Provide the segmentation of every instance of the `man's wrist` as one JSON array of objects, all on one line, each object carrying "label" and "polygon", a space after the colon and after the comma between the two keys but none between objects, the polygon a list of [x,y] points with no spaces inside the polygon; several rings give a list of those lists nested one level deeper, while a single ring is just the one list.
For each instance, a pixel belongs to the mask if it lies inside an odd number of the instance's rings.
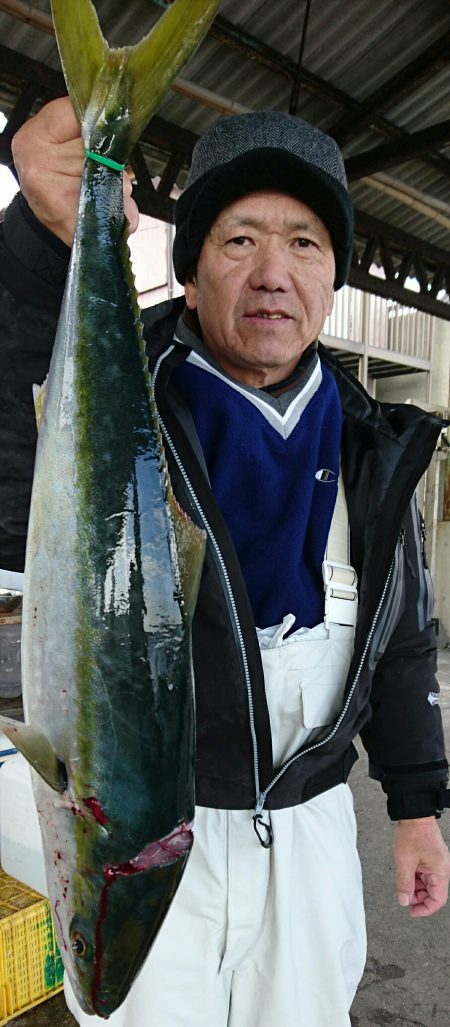
[{"label": "man's wrist", "polygon": [[433,816],[428,816],[412,818],[401,819],[397,821],[398,826],[403,827],[415,827],[417,826],[426,828],[429,826],[434,826],[436,823],[436,815],[431,815]]}]

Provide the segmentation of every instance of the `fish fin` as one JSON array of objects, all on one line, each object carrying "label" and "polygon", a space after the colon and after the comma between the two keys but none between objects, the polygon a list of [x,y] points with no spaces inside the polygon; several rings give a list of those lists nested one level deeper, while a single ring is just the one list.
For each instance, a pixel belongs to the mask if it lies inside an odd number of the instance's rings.
[{"label": "fish fin", "polygon": [[69,93],[76,113],[80,123],[89,104],[96,80],[107,61],[110,49],[101,31],[96,11],[90,0],[51,0],[52,15],[57,40],[60,51],[61,62]]},{"label": "fish fin", "polygon": [[48,375],[41,385],[33,384],[32,388],[33,394],[33,399],[35,411],[35,416],[37,429],[39,430],[42,418],[44,407]]},{"label": "fish fin", "polygon": [[130,84],[130,117],[132,145],[137,141],[157,107],[181,69],[204,37],[220,5],[220,0],[175,0],[166,10],[149,33],[137,44],[129,49],[127,68]]},{"label": "fish fin", "polygon": [[46,782],[51,788],[61,793],[65,790],[67,783],[67,776],[63,761],[59,758],[45,735],[31,726],[4,716],[0,716],[0,729],[21,753],[33,768]]},{"label": "fish fin", "polygon": [[123,123],[118,132],[120,138],[115,151],[108,150],[108,155],[124,162],[165,94],[181,69],[206,33],[220,5],[220,0],[174,0],[145,37],[137,45],[111,49],[104,38],[91,0],[51,0],[53,20],[65,79],[77,116],[83,128],[84,143],[90,148],[97,146],[96,131],[97,124]]},{"label": "fish fin", "polygon": [[180,577],[180,584],[183,597],[185,613],[188,619],[192,619],[197,598],[204,558],[206,539],[206,533],[199,528],[181,508],[174,496],[171,487],[169,487],[167,499],[175,537]]}]

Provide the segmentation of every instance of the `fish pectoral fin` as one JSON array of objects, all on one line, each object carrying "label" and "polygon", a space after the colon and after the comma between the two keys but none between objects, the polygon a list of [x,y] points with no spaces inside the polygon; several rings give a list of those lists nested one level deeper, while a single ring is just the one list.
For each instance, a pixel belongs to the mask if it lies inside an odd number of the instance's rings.
[{"label": "fish pectoral fin", "polygon": [[51,744],[43,733],[29,725],[0,715],[0,729],[25,758],[36,772],[41,776],[51,788],[61,793],[65,791],[67,784],[67,775],[64,763],[57,755]]}]

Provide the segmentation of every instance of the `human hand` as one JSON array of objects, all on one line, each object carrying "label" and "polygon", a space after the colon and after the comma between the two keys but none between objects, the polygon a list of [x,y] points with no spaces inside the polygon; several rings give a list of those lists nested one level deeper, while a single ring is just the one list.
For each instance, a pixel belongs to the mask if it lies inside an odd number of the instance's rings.
[{"label": "human hand", "polygon": [[[31,209],[40,222],[55,235],[68,245],[72,245],[77,215],[81,177],[84,164],[84,153],[79,124],[68,96],[49,103],[41,109],[37,115],[25,122],[14,136],[12,142],[12,152],[22,191]],[[132,185],[128,174],[124,173],[124,209],[132,232],[137,229],[139,217],[137,206],[131,197]]]},{"label": "human hand", "polygon": [[434,816],[425,818],[400,821],[397,826],[394,842],[394,853],[396,868],[396,879],[398,899],[401,906],[409,905],[411,916],[417,918],[431,915],[445,905],[448,895],[450,872],[450,854]]}]

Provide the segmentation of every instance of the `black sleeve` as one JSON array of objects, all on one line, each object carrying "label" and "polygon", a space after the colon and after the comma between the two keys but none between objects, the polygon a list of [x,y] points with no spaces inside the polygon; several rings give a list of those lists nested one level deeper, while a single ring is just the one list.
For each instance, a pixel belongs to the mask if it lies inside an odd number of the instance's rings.
[{"label": "black sleeve", "polygon": [[33,383],[41,384],[48,371],[67,269],[70,250],[37,221],[22,196],[18,194],[6,212],[0,227],[0,535],[0,568],[18,571],[23,570],[29,507],[36,441],[36,431],[32,391]]},{"label": "black sleeve", "polygon": [[380,781],[387,796],[389,816],[394,820],[436,815],[449,804],[450,794],[447,789],[448,773],[441,713],[439,706],[439,685],[436,678],[437,660],[437,644],[432,614],[433,600],[432,585],[425,554],[423,522],[414,499],[405,518],[402,534],[402,573],[397,579],[395,587],[401,591],[400,614],[397,624],[374,673],[371,701],[373,714],[371,720],[360,733],[369,755],[369,775]]}]

